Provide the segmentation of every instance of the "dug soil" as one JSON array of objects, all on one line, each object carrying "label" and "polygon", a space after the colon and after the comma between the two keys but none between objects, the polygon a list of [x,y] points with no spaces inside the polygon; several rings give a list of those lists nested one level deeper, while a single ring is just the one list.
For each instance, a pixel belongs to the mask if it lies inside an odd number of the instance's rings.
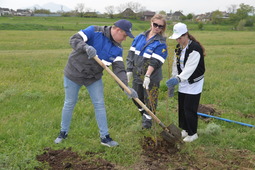
[{"label": "dug soil", "polygon": [[[140,143],[143,150],[141,154],[140,159],[134,164],[129,167],[123,167],[100,158],[97,153],[89,152],[85,152],[86,158],[79,156],[77,152],[73,152],[71,148],[58,150],[53,150],[50,148],[45,148],[43,154],[37,156],[36,159],[41,162],[46,163],[50,169],[59,170],[65,169],[84,170],[131,170],[144,170],[173,169],[177,170],[188,169],[196,169],[194,170],[205,169],[255,169],[255,155],[251,151],[245,150],[222,149],[215,150],[215,155],[212,154],[212,152],[207,152],[207,148],[201,147],[192,151],[192,154],[187,154],[181,151],[181,149],[175,145],[170,144],[164,140],[158,139],[156,141],[149,137],[144,137]],[[216,110],[210,106],[200,105],[200,109],[199,112],[214,115]],[[45,167],[37,167],[34,169],[45,169]]]}]

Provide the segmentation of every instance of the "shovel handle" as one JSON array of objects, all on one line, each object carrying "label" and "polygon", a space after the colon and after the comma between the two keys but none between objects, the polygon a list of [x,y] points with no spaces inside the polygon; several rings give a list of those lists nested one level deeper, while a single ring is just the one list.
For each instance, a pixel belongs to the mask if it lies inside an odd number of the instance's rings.
[{"label": "shovel handle", "polygon": [[[128,87],[110,70],[112,69],[109,69],[96,55],[94,58],[97,62],[100,65],[111,75],[124,90],[129,94],[131,94],[132,93]],[[162,127],[162,128],[167,129],[167,128],[155,115],[139,98],[133,98],[150,116]]]},{"label": "shovel handle", "polygon": [[97,62],[99,64],[112,76],[123,89],[129,94],[130,94],[132,93],[128,87],[110,70],[112,69],[109,69],[96,55],[94,58]]}]

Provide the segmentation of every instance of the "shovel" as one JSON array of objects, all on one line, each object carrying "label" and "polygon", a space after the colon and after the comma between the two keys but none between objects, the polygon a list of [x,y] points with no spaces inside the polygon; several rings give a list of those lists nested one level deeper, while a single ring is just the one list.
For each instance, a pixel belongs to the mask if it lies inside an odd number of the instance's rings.
[{"label": "shovel", "polygon": [[[169,125],[168,127],[163,124],[155,115],[153,112],[148,109],[146,105],[137,98],[133,98],[153,119],[163,128],[163,131],[160,133],[164,140],[166,140],[168,143],[175,144],[178,142],[182,143],[181,138],[181,133],[180,129],[173,124]],[[124,90],[129,94],[131,94],[131,92],[129,88],[111,71],[96,55],[94,58],[97,62],[100,65],[111,75]]]}]

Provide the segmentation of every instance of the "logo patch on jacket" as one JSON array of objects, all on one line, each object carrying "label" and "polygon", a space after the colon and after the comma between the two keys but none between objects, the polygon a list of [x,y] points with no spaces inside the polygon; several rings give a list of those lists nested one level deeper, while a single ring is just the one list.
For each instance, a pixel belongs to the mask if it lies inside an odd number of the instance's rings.
[{"label": "logo patch on jacket", "polygon": [[151,54],[152,53],[154,52],[150,49],[147,49],[146,51]]},{"label": "logo patch on jacket", "polygon": [[113,61],[115,58],[114,57],[110,57],[109,60]]},{"label": "logo patch on jacket", "polygon": [[162,53],[166,52],[166,49],[162,49]]}]

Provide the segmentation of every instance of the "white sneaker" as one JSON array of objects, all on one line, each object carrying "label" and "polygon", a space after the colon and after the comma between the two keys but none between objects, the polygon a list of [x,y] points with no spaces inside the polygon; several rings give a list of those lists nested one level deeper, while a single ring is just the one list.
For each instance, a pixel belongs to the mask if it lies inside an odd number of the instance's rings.
[{"label": "white sneaker", "polygon": [[195,134],[191,136],[187,136],[182,140],[185,142],[192,142],[198,138],[197,132],[196,134]]},{"label": "white sneaker", "polygon": [[182,130],[181,133],[183,139],[185,137],[188,136],[188,132],[187,134],[186,130]]}]

